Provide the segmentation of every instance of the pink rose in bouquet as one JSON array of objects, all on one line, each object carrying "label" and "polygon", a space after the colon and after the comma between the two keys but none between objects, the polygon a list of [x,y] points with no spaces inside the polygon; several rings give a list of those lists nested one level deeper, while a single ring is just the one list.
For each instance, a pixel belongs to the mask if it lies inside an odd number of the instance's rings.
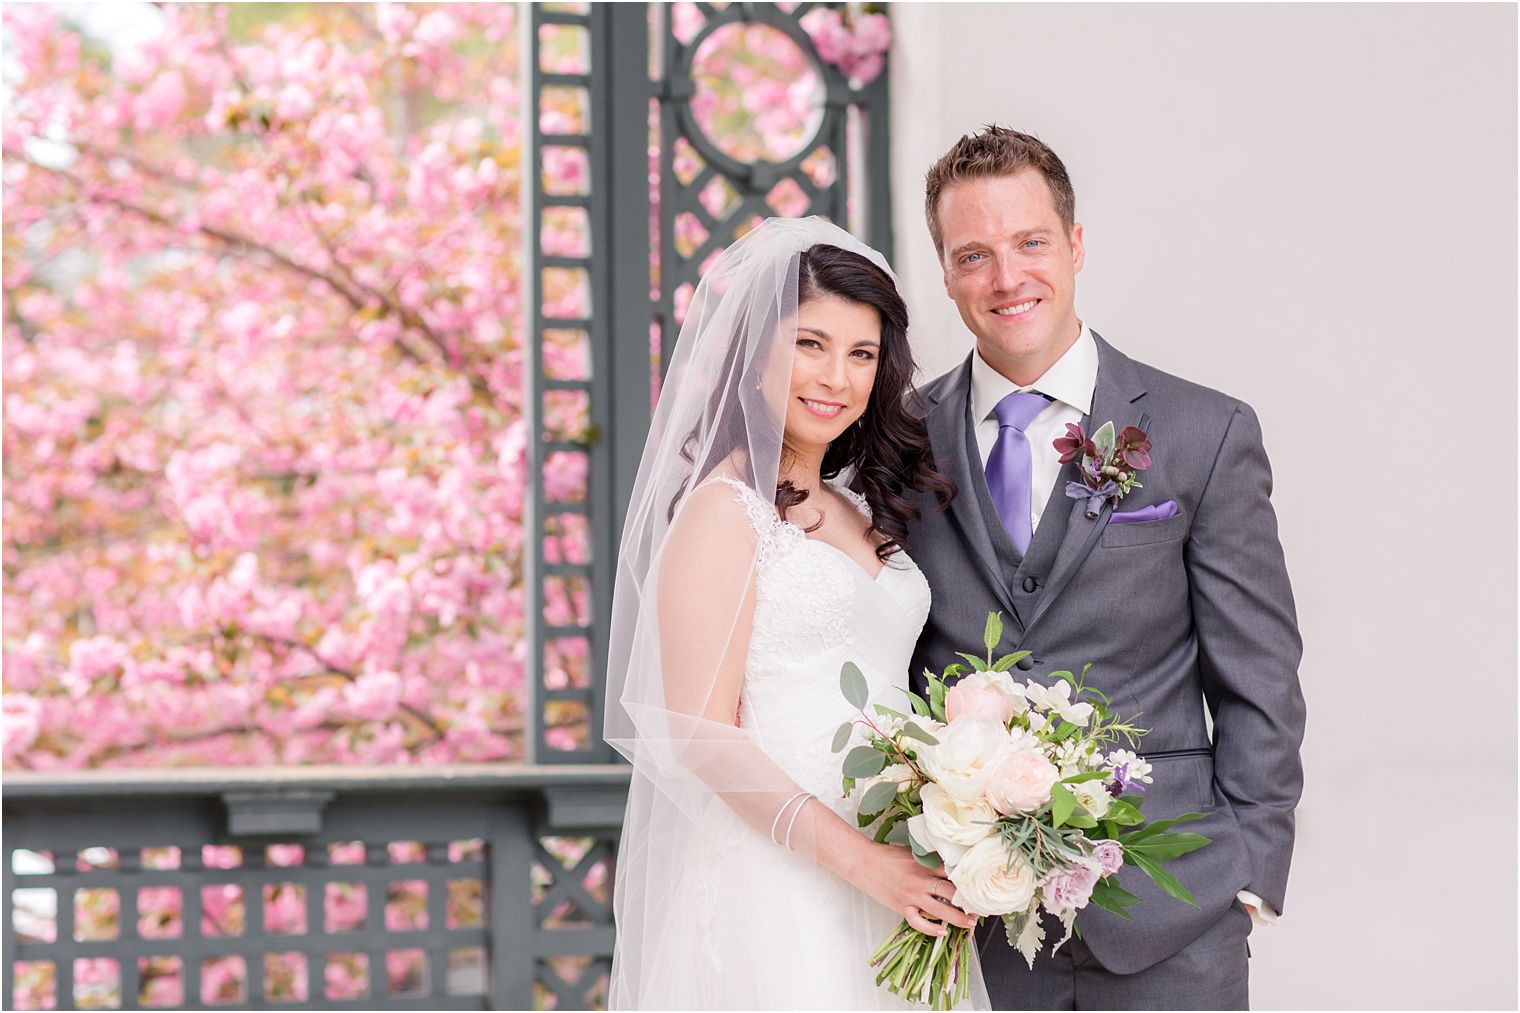
[{"label": "pink rose in bouquet", "polygon": [[1030,747],[1016,749],[1006,756],[992,772],[986,787],[987,798],[998,812],[1004,816],[1035,811],[1050,801],[1055,784],[1060,780],[1060,771],[1040,750]]}]

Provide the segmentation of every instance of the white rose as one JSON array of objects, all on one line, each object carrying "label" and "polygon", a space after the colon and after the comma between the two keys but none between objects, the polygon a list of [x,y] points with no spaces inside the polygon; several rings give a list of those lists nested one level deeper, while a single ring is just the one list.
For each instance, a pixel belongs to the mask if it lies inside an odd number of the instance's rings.
[{"label": "white rose", "polygon": [[938,744],[934,746],[923,745],[918,754],[921,766],[927,776],[960,801],[973,802],[982,796],[990,773],[1013,747],[1006,729],[996,721],[981,719],[962,719],[951,723],[936,733]]},{"label": "white rose", "polygon": [[1032,901],[1037,885],[1036,878],[1022,857],[1017,855],[1010,856],[1000,837],[991,837],[970,848],[948,876],[956,887],[956,905],[969,913],[981,916],[997,916],[1027,909]]},{"label": "white rose", "polygon": [[909,818],[909,832],[923,849],[937,852],[948,868],[953,868],[969,848],[992,834],[998,815],[984,799],[961,803],[937,784],[927,784],[921,791],[923,814]]},{"label": "white rose", "polygon": [[1091,780],[1067,785],[1079,805],[1096,819],[1102,819],[1109,809],[1112,798],[1106,788],[1106,782],[1102,780]]}]

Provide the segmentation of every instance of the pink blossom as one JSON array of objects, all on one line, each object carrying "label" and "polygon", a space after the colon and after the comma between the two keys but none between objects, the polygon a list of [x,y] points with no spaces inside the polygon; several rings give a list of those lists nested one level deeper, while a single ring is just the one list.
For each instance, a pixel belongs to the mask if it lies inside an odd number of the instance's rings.
[{"label": "pink blossom", "polygon": [[0,719],[3,723],[3,747],[5,763],[9,764],[13,759],[26,753],[37,739],[41,728],[41,705],[33,698],[15,693],[4,693],[3,698],[3,709],[0,713]]},{"label": "pink blossom", "polygon": [[367,956],[363,954],[336,954],[329,957],[325,969],[326,996],[330,999],[354,999],[361,998],[366,994],[368,977]]},{"label": "pink blossom", "polygon": [[144,887],[138,891],[138,933],[147,939],[176,938],[182,934],[182,894],[180,889],[173,887]]},{"label": "pink blossom", "polygon": [[124,664],[128,657],[125,647],[112,637],[98,636],[75,641],[70,647],[69,656],[71,666],[83,679],[92,681],[117,670]]},{"label": "pink blossom", "polygon": [[298,884],[277,884],[265,887],[264,912],[266,930],[273,933],[305,933],[307,929],[306,887]]},{"label": "pink blossom", "polygon": [[356,716],[373,721],[385,720],[394,715],[401,699],[402,682],[400,677],[394,670],[362,674],[344,690],[344,703]]},{"label": "pink blossom", "polygon": [[201,988],[201,1001],[207,1004],[238,1002],[243,1000],[246,982],[246,959],[240,956],[228,956],[207,959],[202,965]]},{"label": "pink blossom", "polygon": [[365,922],[367,915],[367,897],[365,885],[360,884],[339,883],[328,884],[325,898],[326,932],[348,931],[361,927]]},{"label": "pink blossom", "polygon": [[165,127],[179,116],[186,100],[186,92],[183,80],[178,73],[170,72],[158,75],[139,96],[135,111],[135,124],[138,130],[151,130]]},{"label": "pink blossom", "polygon": [[867,13],[857,17],[854,30],[854,42],[857,53],[883,53],[890,47],[892,40],[892,33],[890,21],[884,13]]}]

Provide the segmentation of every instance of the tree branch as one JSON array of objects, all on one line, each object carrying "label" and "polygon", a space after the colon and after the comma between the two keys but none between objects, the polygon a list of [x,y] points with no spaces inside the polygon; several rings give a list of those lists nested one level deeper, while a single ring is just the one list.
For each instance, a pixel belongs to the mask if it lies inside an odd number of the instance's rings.
[{"label": "tree branch", "polygon": [[[314,648],[300,641],[289,638],[248,631],[244,631],[245,634],[272,644],[278,644],[303,651],[333,674],[337,675],[352,683],[357,681],[359,677],[357,673],[336,664],[323,656]],[[399,708],[413,717],[424,725],[432,736],[432,743],[441,740],[444,736],[444,731],[432,715],[403,701],[399,701]]]}]

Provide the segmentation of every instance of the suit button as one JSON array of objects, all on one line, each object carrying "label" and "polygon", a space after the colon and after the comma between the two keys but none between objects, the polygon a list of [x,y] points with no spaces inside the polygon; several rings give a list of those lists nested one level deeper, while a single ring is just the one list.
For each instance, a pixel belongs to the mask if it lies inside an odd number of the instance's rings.
[{"label": "suit button", "polygon": [[1035,663],[1032,656],[1027,656],[1016,662],[1016,667],[1022,671],[1028,671],[1032,669]]},{"label": "suit button", "polygon": [[1036,589],[1039,583],[1031,576],[1025,578],[1022,585],[1025,592],[1032,594]]}]

